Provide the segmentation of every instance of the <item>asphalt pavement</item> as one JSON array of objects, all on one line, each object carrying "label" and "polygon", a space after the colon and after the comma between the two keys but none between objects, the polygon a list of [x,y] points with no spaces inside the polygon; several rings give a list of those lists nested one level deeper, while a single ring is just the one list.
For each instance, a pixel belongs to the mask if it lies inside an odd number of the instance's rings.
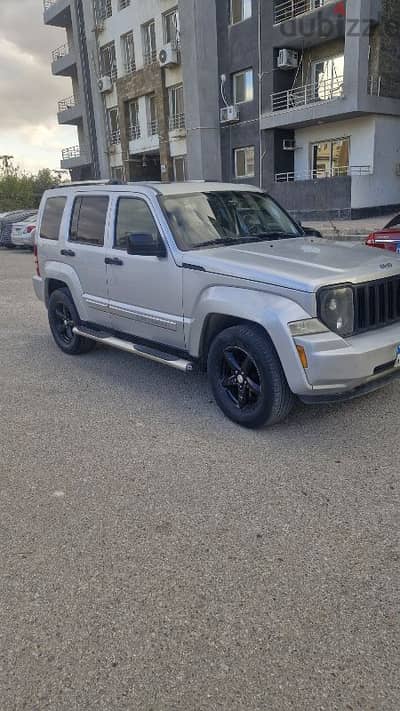
[{"label": "asphalt pavement", "polygon": [[213,402],[205,375],[180,373],[103,347],[88,355],[74,358],[61,354],[50,337],[45,309],[36,299],[31,288],[32,255],[3,250],[0,259],[0,710],[12,711],[397,711],[400,707],[400,599],[399,492],[400,384],[348,404],[314,408],[298,405],[285,424],[255,432],[244,430],[225,419]]}]

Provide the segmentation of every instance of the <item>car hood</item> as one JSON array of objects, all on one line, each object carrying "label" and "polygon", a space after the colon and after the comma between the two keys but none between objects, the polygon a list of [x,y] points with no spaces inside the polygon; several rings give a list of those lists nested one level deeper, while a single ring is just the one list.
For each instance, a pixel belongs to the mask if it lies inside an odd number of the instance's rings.
[{"label": "car hood", "polygon": [[400,257],[394,254],[388,258],[379,250],[357,242],[340,242],[310,237],[241,244],[235,246],[224,246],[186,252],[184,262],[204,269],[208,272],[265,283],[308,292],[312,292],[325,285],[341,283],[360,283],[385,277],[400,273]]}]

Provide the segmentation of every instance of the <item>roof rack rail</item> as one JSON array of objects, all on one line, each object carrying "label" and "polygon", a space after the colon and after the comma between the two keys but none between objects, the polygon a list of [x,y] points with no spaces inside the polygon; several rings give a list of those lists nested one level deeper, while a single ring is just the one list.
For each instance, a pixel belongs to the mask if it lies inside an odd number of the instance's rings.
[{"label": "roof rack rail", "polygon": [[104,186],[111,185],[125,185],[126,183],[125,181],[121,181],[112,179],[104,179],[102,180],[75,181],[61,183],[54,186],[54,189],[59,188],[65,188],[81,186],[95,186],[106,185]]}]

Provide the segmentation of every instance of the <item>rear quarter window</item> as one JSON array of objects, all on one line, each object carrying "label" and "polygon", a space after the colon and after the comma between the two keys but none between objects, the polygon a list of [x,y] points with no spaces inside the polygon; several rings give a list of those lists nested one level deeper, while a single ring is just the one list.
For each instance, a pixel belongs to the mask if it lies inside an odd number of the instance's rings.
[{"label": "rear quarter window", "polygon": [[66,202],[66,197],[58,196],[60,197],[52,197],[47,199],[42,218],[40,228],[40,239],[58,240],[63,215]]}]

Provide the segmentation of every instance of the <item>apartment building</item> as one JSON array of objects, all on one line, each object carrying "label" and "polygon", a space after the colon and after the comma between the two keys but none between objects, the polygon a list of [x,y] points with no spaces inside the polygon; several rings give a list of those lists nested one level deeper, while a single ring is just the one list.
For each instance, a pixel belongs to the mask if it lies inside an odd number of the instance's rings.
[{"label": "apartment building", "polygon": [[[398,40],[400,28],[400,3],[396,0],[232,0],[203,0],[200,9],[194,0],[183,0],[181,8],[183,73],[195,72],[186,56],[188,49],[198,62],[191,38],[198,38],[201,66],[200,82],[185,80],[185,99],[187,106],[197,107],[194,115],[187,111],[189,175],[259,184],[272,193],[291,211],[301,217],[358,216],[400,205],[400,52]],[[221,155],[220,166],[216,166],[213,156],[205,156],[200,164],[196,153],[197,127],[205,127],[207,150]],[[201,102],[207,91],[214,102],[217,93],[220,113],[218,133],[216,116],[202,114]]]},{"label": "apartment building", "polygon": [[68,76],[72,81],[71,97],[59,101],[58,118],[60,124],[69,123],[77,126],[78,145],[63,151],[61,166],[70,170],[74,179],[105,177],[132,180],[184,180],[186,176],[186,136],[181,61],[179,15],[175,0],[149,0],[145,3],[134,0],[44,0],[44,23],[66,28],[66,43],[53,52],[52,70],[54,74]]}]

